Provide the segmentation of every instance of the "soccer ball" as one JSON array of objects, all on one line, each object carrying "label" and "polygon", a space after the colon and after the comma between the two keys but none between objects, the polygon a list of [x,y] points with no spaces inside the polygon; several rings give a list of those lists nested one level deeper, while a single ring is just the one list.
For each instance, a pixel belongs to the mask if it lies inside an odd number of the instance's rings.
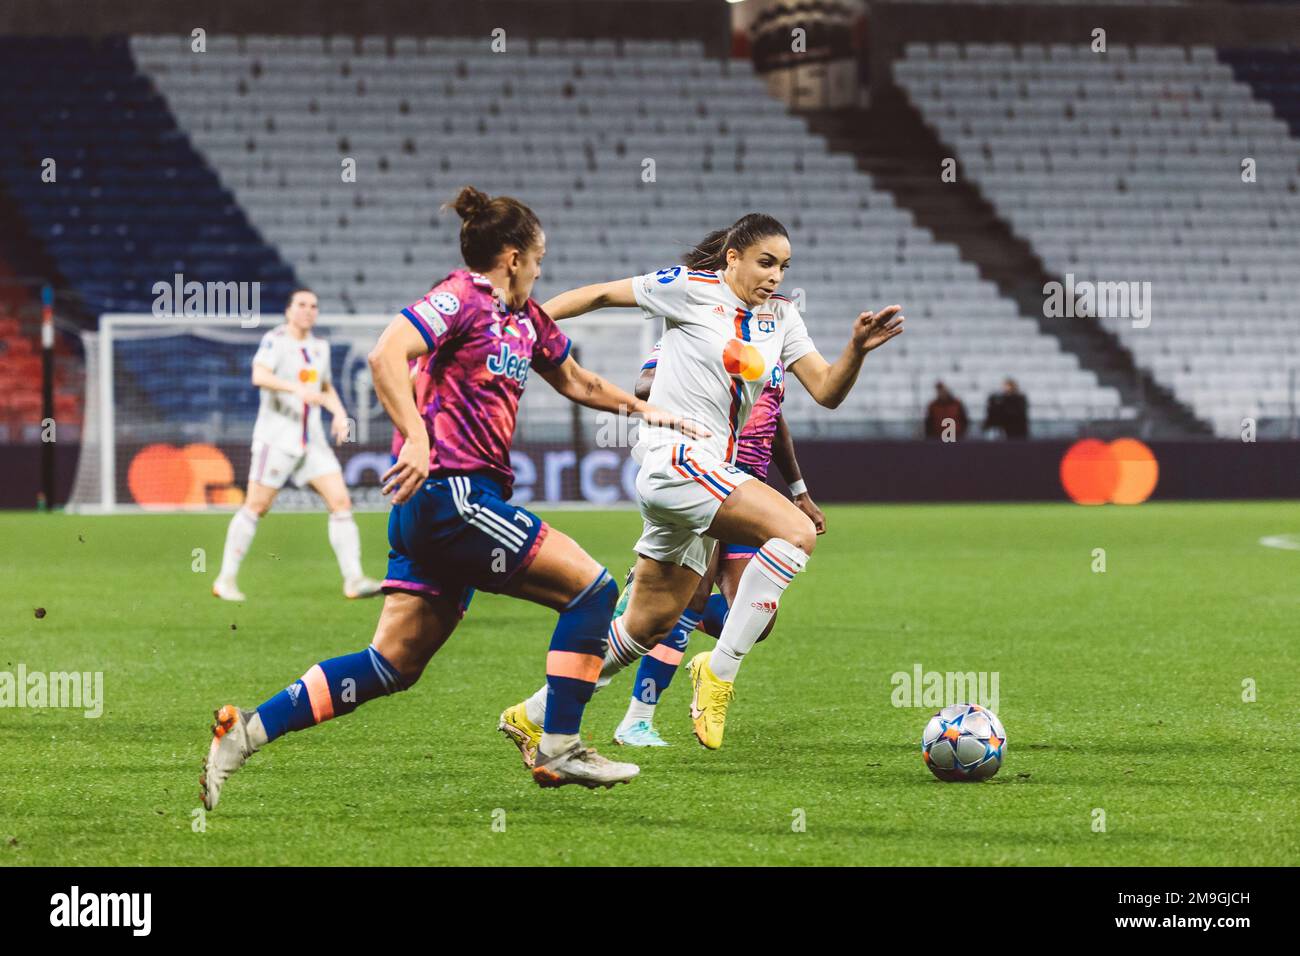
[{"label": "soccer ball", "polygon": [[977,781],[986,780],[996,774],[1002,764],[1007,742],[1002,724],[993,712],[978,705],[961,703],[945,707],[934,715],[927,724],[922,736],[922,755],[927,766],[941,781]]}]

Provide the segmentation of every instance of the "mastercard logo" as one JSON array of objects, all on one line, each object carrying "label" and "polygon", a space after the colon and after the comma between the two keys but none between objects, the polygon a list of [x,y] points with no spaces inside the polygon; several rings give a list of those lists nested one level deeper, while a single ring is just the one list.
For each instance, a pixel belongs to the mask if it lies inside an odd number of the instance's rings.
[{"label": "mastercard logo", "polygon": [[299,382],[306,384],[315,382],[318,378],[318,371],[313,368],[305,368],[299,370],[298,375]]},{"label": "mastercard logo", "polygon": [[127,478],[128,488],[135,502],[146,508],[168,508],[177,507],[200,508],[213,504],[236,505],[243,503],[243,493],[233,486],[234,474],[231,462],[219,448],[210,444],[194,443],[181,448],[165,444],[148,445],[138,452],[129,465]]},{"label": "mastercard logo", "polygon": [[1121,438],[1108,443],[1095,439],[1085,439],[1075,443],[1067,450],[1060,463],[1060,478],[1066,494],[1076,503],[1090,505],[1110,503],[1121,504],[1138,504],[1148,499],[1158,483],[1158,463],[1151,449],[1141,441],[1130,438]]},{"label": "mastercard logo", "polygon": [[725,346],[723,356],[724,367],[729,374],[740,377],[747,381],[756,381],[764,376],[765,366],[762,356],[756,347],[733,338]]}]

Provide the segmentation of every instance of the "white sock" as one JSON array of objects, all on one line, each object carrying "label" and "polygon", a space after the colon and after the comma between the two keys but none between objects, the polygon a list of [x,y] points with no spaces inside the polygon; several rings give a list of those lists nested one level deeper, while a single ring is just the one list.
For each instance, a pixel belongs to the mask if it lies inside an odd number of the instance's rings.
[{"label": "white sock", "polygon": [[328,533],[330,543],[335,553],[345,583],[354,581],[362,577],[360,556],[361,548],[359,532],[351,511],[337,511],[329,514]]},{"label": "white sock", "polygon": [[607,647],[600,674],[596,684],[597,690],[609,684],[613,677],[627,666],[636,663],[651,650],[629,636],[626,629],[621,622],[621,618],[612,620],[608,634]]},{"label": "white sock", "polygon": [[255,751],[268,743],[268,735],[264,727],[262,719],[257,711],[254,711],[252,717],[247,720],[246,729],[250,743]]},{"label": "white sock", "polygon": [[564,751],[580,740],[580,736],[576,734],[557,734],[543,733],[539,745],[539,752],[546,756],[554,756]]},{"label": "white sock", "polygon": [[652,724],[657,704],[647,703],[633,697],[630,701],[628,709],[621,726],[627,726],[642,720]]},{"label": "white sock", "polygon": [[799,548],[782,539],[774,538],[766,542],[749,562],[742,576],[717,645],[709,659],[709,668],[719,680],[734,681],[742,659],[757,641],[777,610],[781,595],[796,573],[803,570],[809,556]]},{"label": "white sock", "polygon": [[222,563],[219,578],[234,582],[237,576],[241,562],[253,540],[258,522],[258,515],[242,507],[234,513],[229,525],[224,547]]},{"label": "white sock", "polygon": [[538,726],[544,726],[548,688],[548,684],[543,684],[536,692],[525,701],[525,709],[528,719]]},{"label": "white sock", "polygon": [[[619,620],[615,619],[611,623],[605,656],[595,690],[605,687],[616,674],[629,664],[636,662],[650,650],[628,637]],[[534,694],[525,701],[525,709],[528,719],[539,726],[544,726],[548,686],[544,683]]]}]

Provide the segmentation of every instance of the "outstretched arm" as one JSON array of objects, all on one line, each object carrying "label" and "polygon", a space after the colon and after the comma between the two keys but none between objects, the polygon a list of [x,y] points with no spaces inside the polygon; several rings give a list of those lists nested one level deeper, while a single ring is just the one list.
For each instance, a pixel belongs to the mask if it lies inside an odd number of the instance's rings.
[{"label": "outstretched arm", "polygon": [[632,286],[633,280],[629,278],[605,283],[594,284],[567,291],[550,299],[543,304],[542,308],[552,319],[559,320],[583,314],[598,309],[610,307],[635,307],[637,304]]},{"label": "outstretched arm", "polygon": [[855,320],[850,340],[834,363],[828,363],[820,353],[813,351],[788,366],[818,404],[828,408],[837,408],[847,396],[855,383],[866,355],[903,331],[903,318],[900,305],[892,305],[878,312],[862,312]]},{"label": "outstretched arm", "polygon": [[538,372],[559,394],[580,405],[598,410],[641,416],[649,424],[675,428],[694,438],[707,438],[712,434],[695,423],[684,420],[673,414],[657,408],[618,387],[596,374],[582,367],[570,355],[559,367]]}]

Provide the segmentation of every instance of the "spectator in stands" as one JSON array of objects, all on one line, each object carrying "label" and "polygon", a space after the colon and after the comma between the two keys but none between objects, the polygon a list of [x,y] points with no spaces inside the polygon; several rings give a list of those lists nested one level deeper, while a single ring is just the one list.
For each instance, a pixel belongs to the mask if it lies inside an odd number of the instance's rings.
[{"label": "spectator in stands", "polygon": [[[932,439],[959,440],[965,435],[968,425],[968,417],[964,404],[947,387],[941,380],[935,383],[936,396],[928,406],[925,421],[925,438]],[[950,420],[952,425],[948,426]]]},{"label": "spectator in stands", "polygon": [[1023,439],[1028,437],[1027,404],[1027,397],[1020,391],[1014,379],[1008,378],[1004,381],[1002,391],[993,393],[988,397],[983,431],[995,430],[1001,432],[1002,436],[1009,439]]}]

